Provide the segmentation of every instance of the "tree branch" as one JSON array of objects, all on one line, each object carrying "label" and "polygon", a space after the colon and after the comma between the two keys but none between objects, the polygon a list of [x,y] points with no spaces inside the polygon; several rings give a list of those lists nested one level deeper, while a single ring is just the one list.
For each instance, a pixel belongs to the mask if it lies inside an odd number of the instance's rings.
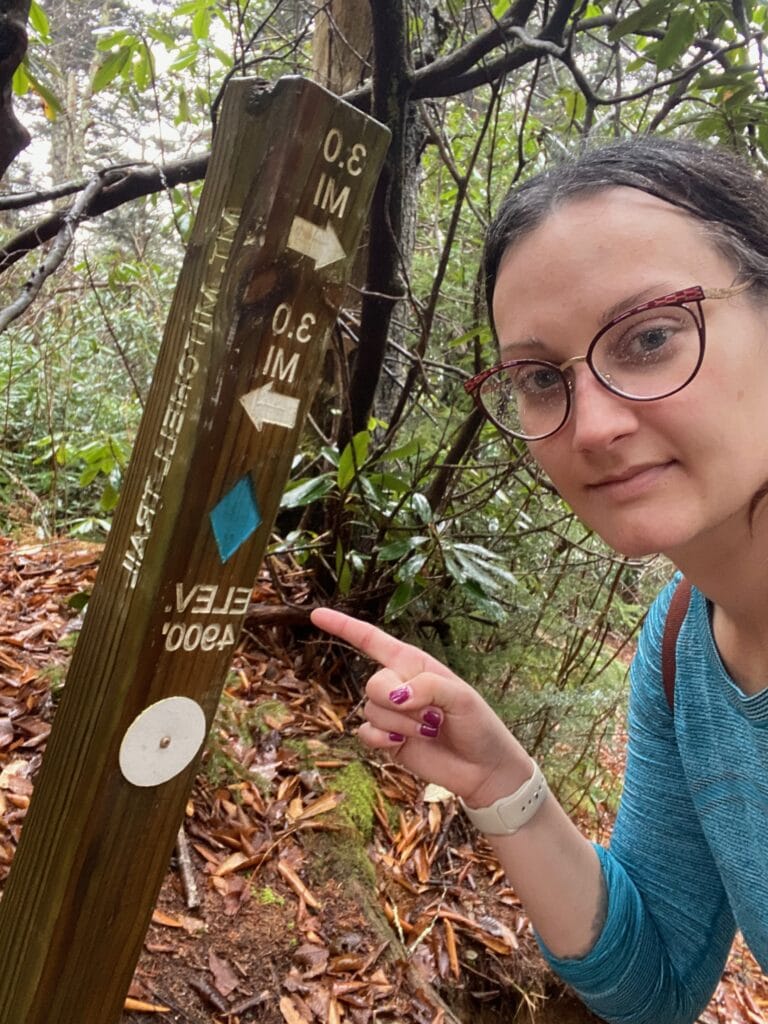
[{"label": "tree branch", "polygon": [[[722,46],[708,56],[697,59],[677,73],[670,75],[662,81],[656,81],[645,87],[630,93],[606,97],[599,96],[592,89],[585,76],[576,65],[571,54],[567,52],[561,59],[570,72],[589,105],[596,106],[612,106],[638,99],[688,78],[691,74],[716,61],[729,51],[742,48],[749,42],[759,37],[759,33],[746,40],[742,40]],[[699,46],[699,41],[695,41],[695,45]]]},{"label": "tree branch", "polygon": [[[544,56],[553,56],[561,60],[565,52],[564,33],[575,4],[574,0],[560,0],[551,16],[536,37],[526,33],[522,14],[529,9],[518,2],[498,24],[504,23],[505,41],[505,52],[491,61],[483,60],[489,49],[464,69],[452,68],[452,74],[436,75],[432,69],[441,64],[446,68],[451,58],[446,58],[446,62],[437,61],[414,75],[413,99],[454,95],[497,81],[508,73]],[[473,49],[475,39],[456,54],[460,54]],[[513,39],[522,44],[510,49],[507,44]],[[484,33],[475,38],[480,39],[489,33]],[[515,17],[506,21],[511,14]],[[425,96],[423,89],[429,90]]]},{"label": "tree branch", "polygon": [[[567,66],[590,106],[612,106],[653,93],[682,81],[714,60],[720,61],[728,51],[742,47],[751,40],[741,40],[722,47],[715,47],[711,40],[698,40],[695,45],[710,53],[678,72],[635,92],[616,96],[599,96],[576,65],[568,49],[562,50],[562,35],[575,6],[575,0],[559,0],[549,20],[537,37],[525,33],[525,20],[535,6],[535,0],[518,0],[502,18],[458,50],[415,71],[409,68],[402,79],[411,101],[455,95],[492,83],[533,61],[553,56]],[[206,154],[162,166],[150,165],[129,169],[111,168],[102,172],[104,187],[86,211],[87,217],[93,217],[139,197],[179,184],[204,178],[208,160]],[[59,211],[13,237],[0,251],[0,274],[26,254],[57,235],[68,211]],[[14,209],[81,191],[87,183],[65,183],[47,192],[0,196],[0,209]],[[344,94],[344,99],[362,109],[371,108],[372,85]],[[578,21],[576,32],[615,23],[615,15]],[[379,108],[379,117],[388,121],[386,101]],[[500,46],[505,50],[493,59],[485,59]],[[388,4],[384,3],[381,17],[389,17]],[[387,292],[392,281],[385,281],[379,291]],[[2,142],[2,112],[0,108],[0,146]],[[376,8],[382,0],[370,0]],[[3,66],[0,45],[0,71]]]},{"label": "tree branch", "polygon": [[[206,154],[159,167],[155,165],[140,166],[129,169],[110,168],[98,175],[102,188],[90,198],[83,216],[90,218],[111,210],[131,200],[188,182],[204,178],[210,155]],[[76,204],[59,211],[13,237],[0,251],[0,273],[28,253],[57,235]]]},{"label": "tree branch", "polygon": [[532,40],[534,45],[530,47],[524,45],[517,47],[494,60],[486,62],[466,73],[456,77],[432,82],[427,93],[423,95],[419,84],[414,85],[413,98],[437,98],[457,95],[485,85],[491,84],[506,75],[544,56],[551,55],[549,48],[552,44],[544,41]]},{"label": "tree branch", "polygon": [[564,40],[566,31],[568,27],[568,22],[576,5],[574,0],[558,0],[555,9],[544,26],[539,36],[539,40],[551,40],[560,42]]},{"label": "tree branch", "polygon": [[490,28],[479,34],[462,47],[447,56],[438,59],[415,72],[413,78],[414,98],[426,98],[447,93],[429,91],[435,86],[442,90],[442,82],[458,78],[481,62],[487,55],[500,46],[506,47],[514,35],[513,30],[525,26],[535,6],[535,0],[517,0],[508,11]]},{"label": "tree branch", "polygon": [[91,181],[66,214],[53,246],[43,261],[23,286],[22,294],[12,303],[0,312],[0,333],[29,307],[40,290],[44,282],[61,264],[74,238],[75,232],[79,224],[87,215],[87,207],[102,189],[102,178],[96,177]]},{"label": "tree branch", "polygon": [[0,194],[0,211],[22,209],[67,196],[81,191],[88,185],[88,180],[67,182],[50,189]]}]

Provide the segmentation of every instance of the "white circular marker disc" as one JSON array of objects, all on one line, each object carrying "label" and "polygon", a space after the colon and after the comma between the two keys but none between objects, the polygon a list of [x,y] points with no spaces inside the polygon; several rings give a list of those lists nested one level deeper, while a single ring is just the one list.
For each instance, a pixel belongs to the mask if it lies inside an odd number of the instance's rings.
[{"label": "white circular marker disc", "polygon": [[151,787],[164,783],[177,775],[190,764],[199,750],[207,731],[205,716],[199,704],[187,697],[172,697],[161,700],[145,709],[134,721],[124,735],[119,754],[120,769],[126,780],[137,787]]}]

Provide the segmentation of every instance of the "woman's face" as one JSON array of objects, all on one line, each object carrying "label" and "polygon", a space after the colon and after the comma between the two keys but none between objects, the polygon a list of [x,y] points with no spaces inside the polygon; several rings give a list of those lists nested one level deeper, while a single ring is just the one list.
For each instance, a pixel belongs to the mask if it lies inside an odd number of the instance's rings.
[{"label": "woman's face", "polygon": [[[746,295],[703,302],[707,340],[704,360],[696,378],[683,390],[659,401],[635,402],[615,396],[600,385],[584,362],[574,365],[575,394],[570,418],[557,434],[529,445],[532,453],[576,514],[618,551],[633,556],[660,551],[672,555],[691,544],[711,543],[722,528],[747,528],[751,497],[768,479],[768,315]],[[706,237],[698,222],[681,210],[638,190],[620,187],[566,202],[503,256],[492,304],[503,359],[533,357],[558,363],[583,354],[605,320],[637,304],[689,286],[724,289],[734,282],[735,268]]]}]

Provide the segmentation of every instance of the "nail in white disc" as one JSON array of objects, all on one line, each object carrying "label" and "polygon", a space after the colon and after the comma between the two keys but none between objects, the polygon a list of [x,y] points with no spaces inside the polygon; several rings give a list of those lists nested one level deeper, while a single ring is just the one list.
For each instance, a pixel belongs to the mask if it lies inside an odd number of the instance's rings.
[{"label": "nail in white disc", "polygon": [[173,778],[189,765],[198,752],[206,734],[205,714],[199,704],[187,697],[172,697],[161,700],[145,709],[134,721],[124,735],[119,754],[119,764],[123,775],[132,784],[139,787],[149,787],[159,785]]}]

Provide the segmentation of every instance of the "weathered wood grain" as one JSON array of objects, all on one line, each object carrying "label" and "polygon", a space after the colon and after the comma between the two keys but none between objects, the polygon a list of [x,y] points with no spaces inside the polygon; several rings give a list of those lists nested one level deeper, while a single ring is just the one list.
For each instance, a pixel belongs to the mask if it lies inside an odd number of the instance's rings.
[{"label": "weathered wood grain", "polygon": [[[297,78],[287,78],[266,96],[243,80],[229,85],[192,237],[174,297],[149,400],[122,495],[8,883],[0,907],[0,1024],[108,1024],[118,1020],[196,770],[197,756],[169,781],[153,786],[133,786],[121,772],[118,755],[126,732],[143,710],[168,697],[188,697],[201,706],[210,725],[288,473],[301,426],[319,371],[324,340],[335,318],[387,142],[384,128],[317,86]],[[248,394],[264,416],[259,430],[242,404]],[[322,247],[328,263],[297,250]],[[333,226],[340,249],[317,231]],[[162,739],[170,751],[177,736]]]}]

